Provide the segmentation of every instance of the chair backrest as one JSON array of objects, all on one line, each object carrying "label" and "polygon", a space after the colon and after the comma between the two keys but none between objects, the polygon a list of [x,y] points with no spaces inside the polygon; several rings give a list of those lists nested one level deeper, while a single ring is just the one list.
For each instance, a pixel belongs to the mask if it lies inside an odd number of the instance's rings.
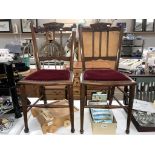
[{"label": "chair backrest", "polygon": [[120,55],[121,44],[122,38],[122,29],[118,27],[112,27],[107,23],[98,23],[96,24],[91,24],[90,27],[87,27],[79,26],[79,32],[80,48],[81,58],[83,71],[87,68],[87,64],[93,68],[106,68],[117,69],[118,67],[118,63]]},{"label": "chair backrest", "polygon": [[[62,65],[64,61],[70,63],[70,70],[73,70],[73,54],[74,50],[75,40],[76,35],[75,26],[69,27],[63,27],[64,24],[62,23],[58,23],[52,22],[54,23],[48,23],[44,24],[43,23],[44,27],[40,27],[36,28],[34,27],[32,22],[31,21],[30,25],[32,37],[33,49],[33,54],[35,58],[36,64],[36,66],[38,70],[43,68],[45,65],[49,67],[54,65],[55,67],[51,68],[53,69],[57,69],[57,67],[56,66],[59,66],[58,70],[59,69],[63,69],[63,67],[61,68]],[[44,40],[44,45],[39,50],[38,45],[38,41],[36,38],[36,32],[40,32],[39,35],[43,34],[45,39]],[[67,46],[67,44],[70,44],[69,53],[68,55],[65,46]],[[66,37],[69,32],[70,34],[70,39],[69,39]]]}]

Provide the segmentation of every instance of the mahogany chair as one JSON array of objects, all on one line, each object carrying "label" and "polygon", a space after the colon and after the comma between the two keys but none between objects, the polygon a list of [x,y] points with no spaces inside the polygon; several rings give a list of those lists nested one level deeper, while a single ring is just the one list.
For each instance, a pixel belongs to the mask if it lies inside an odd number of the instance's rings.
[{"label": "mahogany chair", "polygon": [[[118,65],[120,53],[121,44],[122,36],[122,30],[117,27],[112,27],[105,23],[96,23],[98,24],[93,24],[89,27],[85,27],[79,26],[79,31],[80,49],[82,65],[82,73],[80,78],[81,85],[80,92],[81,90],[80,107],[80,131],[81,135],[84,131],[83,129],[84,117],[84,108],[103,108],[108,109],[119,108],[123,108],[128,112],[127,120],[126,133],[129,133],[129,130],[131,118],[134,94],[136,82],[134,80],[118,71]],[[108,98],[108,102],[107,105],[89,105],[87,102],[87,90],[91,88],[95,90],[97,88],[100,90],[106,90]],[[116,87],[123,93],[127,96],[129,100],[128,106],[123,104],[114,96],[115,88]],[[118,105],[111,105],[114,98],[118,103]],[[129,87],[129,94],[125,93],[124,88]],[[91,66],[91,68],[88,69],[87,66]]]},{"label": "mahogany chair", "polygon": [[[50,23],[44,24],[44,27],[35,28],[32,22],[31,21],[30,25],[32,37],[33,51],[35,58],[37,71],[36,71],[28,76],[19,81],[19,82],[21,97],[23,113],[25,126],[25,133],[29,132],[27,116],[27,112],[33,107],[48,108],[69,108],[70,110],[71,132],[74,133],[74,119],[73,98],[73,55],[75,39],[75,30],[71,27],[63,27],[63,23]],[[47,102],[45,90],[48,86],[56,88],[57,87],[64,86],[64,90],[65,90],[67,94],[67,98],[69,102],[69,105],[49,105]],[[40,94],[37,101],[33,103],[29,104],[28,96],[25,88],[26,86],[27,85],[35,85],[39,86]],[[66,40],[66,33],[64,32],[70,32],[72,37],[71,42],[70,56],[66,57],[64,49],[64,37]],[[43,33],[45,37],[46,35],[45,44],[43,51],[39,51],[38,45],[39,39],[36,40],[36,32],[41,32],[39,35]],[[70,69],[68,70],[63,69],[63,66],[62,61],[69,62],[70,66]],[[43,100],[45,102],[42,104],[37,104],[39,100]],[[47,39],[47,34],[49,34],[49,32],[51,36]],[[51,65],[54,63],[56,65]],[[46,66],[47,68],[44,67]]]}]

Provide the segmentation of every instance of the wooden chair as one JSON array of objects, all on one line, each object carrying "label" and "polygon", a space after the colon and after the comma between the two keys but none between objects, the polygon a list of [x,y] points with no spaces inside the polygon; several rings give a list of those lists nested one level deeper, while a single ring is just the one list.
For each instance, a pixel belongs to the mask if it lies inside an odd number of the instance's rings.
[{"label": "wooden chair", "polygon": [[[126,133],[129,133],[129,129],[131,118],[132,109],[136,82],[127,76],[117,71],[120,53],[121,44],[122,36],[122,32],[121,28],[108,26],[108,24],[102,23],[96,23],[98,24],[93,24],[89,27],[85,27],[79,26],[79,31],[80,49],[82,65],[82,73],[80,78],[81,85],[80,92],[81,90],[80,109],[80,130],[81,134],[85,131],[83,130],[84,116],[84,108],[103,108],[107,109],[120,108],[124,108],[128,111],[127,122]],[[99,89],[103,90],[105,89],[108,93],[108,98],[109,102],[105,105],[89,105],[87,102],[87,90],[91,88],[95,90],[96,86]],[[121,104],[119,100],[114,96],[115,87],[116,87],[129,98],[129,104],[127,105]],[[125,93],[122,87],[129,87],[129,94]],[[118,105],[112,105],[113,97],[118,103]],[[87,66],[92,66],[92,69],[87,69]]]},{"label": "wooden chair", "polygon": [[[74,130],[74,119],[73,98],[73,52],[74,48],[75,32],[72,27],[67,28],[63,27],[63,23],[48,23],[43,26],[45,27],[34,28],[32,21],[30,24],[32,39],[34,56],[35,58],[37,71],[24,78],[20,81],[19,81],[21,96],[23,113],[25,126],[25,133],[29,132],[27,116],[27,112],[33,107],[48,108],[68,108],[69,106],[70,111],[71,131],[73,134]],[[48,105],[45,93],[45,88],[50,86],[54,88],[53,89],[57,87],[64,86],[64,88],[67,94],[67,98],[69,102],[69,105]],[[38,85],[40,90],[40,96],[38,96],[38,100],[34,103],[29,104],[29,102],[27,94],[26,89],[25,90],[26,85]],[[45,39],[46,45],[43,51],[39,51],[37,44],[36,36],[36,32],[44,32],[44,36],[50,32],[51,32],[52,36],[52,37],[49,41],[50,45],[47,43],[47,39]],[[64,48],[63,49],[64,42],[63,38],[65,37],[66,39],[66,33],[67,31],[71,33],[72,35],[70,56],[66,57],[65,55]],[[70,70],[67,70],[63,69],[62,61],[69,62],[70,64]],[[44,104],[38,104],[36,103],[40,100],[44,100]],[[47,50],[47,46],[51,48],[51,50]],[[51,66],[55,66],[52,68],[51,70]],[[55,63],[55,65],[51,64]],[[46,66],[47,68],[44,67]]]}]

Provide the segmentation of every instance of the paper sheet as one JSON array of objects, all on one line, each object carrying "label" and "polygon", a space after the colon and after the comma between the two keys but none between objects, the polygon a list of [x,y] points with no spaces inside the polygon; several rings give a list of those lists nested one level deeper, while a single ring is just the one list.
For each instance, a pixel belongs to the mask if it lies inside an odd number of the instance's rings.
[{"label": "paper sheet", "polygon": [[153,103],[145,101],[135,99],[133,105],[133,109],[141,111],[152,112],[150,113],[155,113],[155,106],[154,108]]}]

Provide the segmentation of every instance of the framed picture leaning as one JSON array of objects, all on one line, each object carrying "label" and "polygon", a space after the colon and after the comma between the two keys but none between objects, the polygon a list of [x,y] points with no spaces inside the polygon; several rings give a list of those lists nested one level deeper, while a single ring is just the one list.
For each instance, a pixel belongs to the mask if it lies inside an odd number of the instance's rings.
[{"label": "framed picture leaning", "polygon": [[11,19],[0,19],[0,33],[5,33],[12,32],[12,30]]},{"label": "framed picture leaning", "polygon": [[38,22],[37,19],[22,19],[20,20],[21,24],[21,32],[24,33],[30,33],[31,32],[30,27],[30,20],[33,20],[33,22],[36,28],[38,26]]}]

